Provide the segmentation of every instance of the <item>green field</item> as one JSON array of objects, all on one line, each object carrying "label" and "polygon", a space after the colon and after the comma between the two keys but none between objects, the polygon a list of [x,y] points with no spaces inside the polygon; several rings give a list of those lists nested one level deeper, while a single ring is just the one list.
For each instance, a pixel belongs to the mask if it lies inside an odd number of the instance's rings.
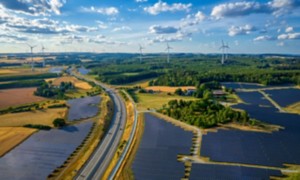
[{"label": "green field", "polygon": [[181,100],[179,99],[186,100],[196,100],[198,99],[193,97],[187,96],[181,96],[173,95],[169,95],[166,93],[156,93],[152,94],[148,93],[137,93],[138,101],[140,101],[136,104],[138,104],[138,110],[147,110],[148,108],[151,109],[158,109],[162,108],[163,105],[168,103],[171,100],[176,100],[174,99]]}]

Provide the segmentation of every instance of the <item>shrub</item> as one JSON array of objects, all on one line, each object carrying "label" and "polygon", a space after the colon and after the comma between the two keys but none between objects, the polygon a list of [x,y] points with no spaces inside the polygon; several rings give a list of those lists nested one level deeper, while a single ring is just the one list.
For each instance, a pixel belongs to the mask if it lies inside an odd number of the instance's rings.
[{"label": "shrub", "polygon": [[54,127],[58,127],[59,128],[65,126],[66,124],[65,120],[61,118],[56,118],[53,122]]}]

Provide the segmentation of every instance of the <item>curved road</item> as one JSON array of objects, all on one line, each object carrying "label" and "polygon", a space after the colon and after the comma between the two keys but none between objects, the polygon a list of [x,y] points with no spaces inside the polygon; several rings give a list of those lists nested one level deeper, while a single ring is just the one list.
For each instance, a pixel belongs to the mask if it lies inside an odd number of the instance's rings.
[{"label": "curved road", "polygon": [[[118,147],[120,140],[122,136],[124,127],[126,122],[126,110],[125,106],[123,102],[117,93],[100,82],[94,81],[98,85],[102,87],[109,95],[114,103],[114,115],[110,126],[104,138],[95,150],[94,152],[81,170],[80,170],[75,178],[76,180],[95,179],[101,179],[105,172],[115,153]],[[84,77],[73,74],[76,78],[84,79]],[[86,79],[88,81],[90,79]]]}]

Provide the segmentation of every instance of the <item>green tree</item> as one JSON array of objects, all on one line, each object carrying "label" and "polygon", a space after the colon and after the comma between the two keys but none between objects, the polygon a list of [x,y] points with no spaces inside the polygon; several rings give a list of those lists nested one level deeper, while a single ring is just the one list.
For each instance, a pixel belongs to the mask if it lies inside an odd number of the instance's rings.
[{"label": "green tree", "polygon": [[56,127],[60,128],[66,125],[66,123],[64,119],[62,118],[56,118],[53,122],[54,127]]}]

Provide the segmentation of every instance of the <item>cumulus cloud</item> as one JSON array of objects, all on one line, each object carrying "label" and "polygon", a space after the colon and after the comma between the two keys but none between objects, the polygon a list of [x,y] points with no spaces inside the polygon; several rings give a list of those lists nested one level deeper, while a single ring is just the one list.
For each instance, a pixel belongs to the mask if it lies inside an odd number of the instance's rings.
[{"label": "cumulus cloud", "polygon": [[159,1],[158,2],[153,5],[153,6],[146,7],[145,6],[144,11],[152,15],[156,15],[162,12],[167,12],[184,11],[189,11],[192,5],[191,3],[187,4],[179,3],[174,3],[170,5],[165,2]]},{"label": "cumulus cloud", "polygon": [[250,34],[252,32],[258,30],[253,26],[248,24],[244,26],[231,26],[228,30],[228,35],[230,36],[243,35]]},{"label": "cumulus cloud", "polygon": [[1,4],[6,8],[11,10],[17,13],[22,13],[24,14],[37,16],[42,15],[48,15],[52,13],[57,14],[57,15],[61,14],[61,10],[60,10],[66,2],[66,0],[19,0],[0,0],[0,4]]},{"label": "cumulus cloud", "polygon": [[0,34],[0,42],[3,43],[23,43],[27,41],[28,39],[27,37],[19,35],[5,34]]},{"label": "cumulus cloud", "polygon": [[154,26],[150,26],[149,28],[149,32],[151,33],[158,34],[166,34],[177,33],[180,29],[176,27],[168,26],[152,25]]},{"label": "cumulus cloud", "polygon": [[227,3],[218,5],[214,7],[210,15],[216,18],[229,17],[241,16],[248,15],[255,13],[265,13],[270,12],[270,9],[263,5],[257,2],[236,2],[234,3]]},{"label": "cumulus cloud", "polygon": [[183,27],[196,25],[205,20],[206,19],[206,15],[203,12],[199,11],[196,14],[188,15],[186,18],[182,19],[182,25]]},{"label": "cumulus cloud", "polygon": [[244,16],[252,14],[263,13],[272,14],[276,16],[279,16],[284,14],[291,10],[300,6],[300,1],[298,0],[274,0],[266,3],[254,2],[246,2],[246,1],[230,3],[226,3],[215,6],[212,10],[211,15],[217,19],[228,17]]},{"label": "cumulus cloud", "polygon": [[286,33],[290,33],[293,32],[293,27],[287,27],[285,31]]},{"label": "cumulus cloud", "polygon": [[271,36],[266,35],[264,36],[259,36],[254,39],[254,41],[264,41],[275,40],[275,38]]},{"label": "cumulus cloud", "polygon": [[280,40],[295,39],[300,39],[300,33],[285,33],[287,34],[282,34],[278,36],[279,41]]},{"label": "cumulus cloud", "polygon": [[94,13],[98,13],[104,15],[113,16],[111,15],[116,15],[120,12],[119,11],[116,7],[104,7],[106,8],[100,7],[96,7],[92,6],[88,8],[86,7],[82,7],[82,11],[85,12]]},{"label": "cumulus cloud", "polygon": [[120,26],[122,27],[117,27],[112,30],[113,32],[124,31],[131,31],[132,29],[130,27],[126,26]]}]

